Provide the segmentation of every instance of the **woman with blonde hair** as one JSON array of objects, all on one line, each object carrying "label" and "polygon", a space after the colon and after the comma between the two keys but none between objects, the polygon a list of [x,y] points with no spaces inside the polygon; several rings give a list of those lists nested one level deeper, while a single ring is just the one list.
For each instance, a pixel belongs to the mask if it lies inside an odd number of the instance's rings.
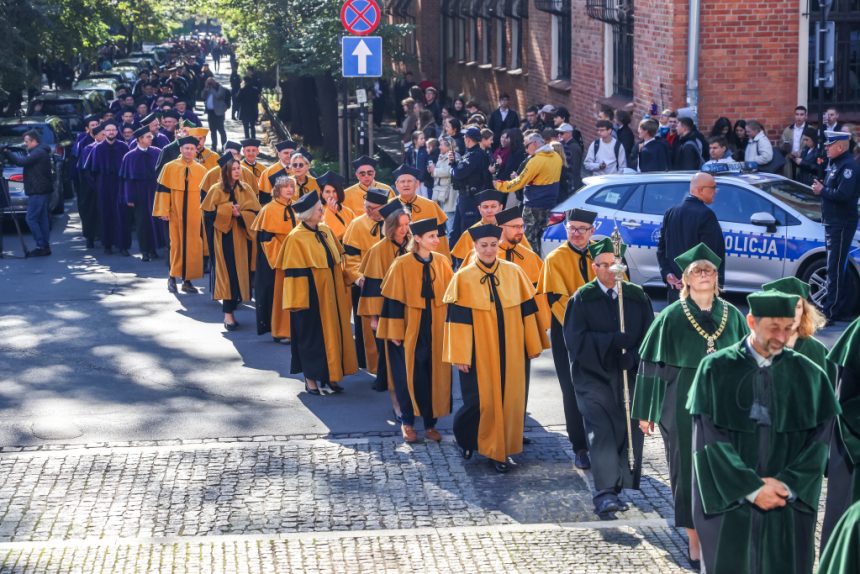
[{"label": "woman with blonde hair", "polygon": [[639,349],[641,360],[636,380],[631,417],[639,420],[641,430],[647,435],[653,434],[654,425],[659,425],[670,472],[670,484],[673,496],[675,525],[686,529],[689,541],[688,557],[692,567],[697,568],[700,560],[700,546],[693,521],[692,502],[692,416],[685,407],[688,394],[700,362],[709,354],[737,343],[748,333],[746,319],[739,310],[719,296],[718,272],[722,260],[702,242],[674,259],[681,269],[683,286],[679,299],[668,306],[655,318]]},{"label": "woman with blonde hair", "polygon": [[828,350],[826,346],[814,337],[815,333],[826,324],[826,319],[823,315],[814,305],[809,302],[810,285],[795,277],[787,277],[761,285],[764,291],[778,291],[786,294],[798,296],[793,333],[786,346],[807,357],[824,370],[832,384],[836,384],[837,366],[827,358]]}]

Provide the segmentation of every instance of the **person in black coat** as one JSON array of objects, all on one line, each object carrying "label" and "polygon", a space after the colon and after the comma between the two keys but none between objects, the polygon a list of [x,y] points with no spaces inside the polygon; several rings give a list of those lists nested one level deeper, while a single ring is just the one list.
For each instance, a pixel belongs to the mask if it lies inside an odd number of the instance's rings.
[{"label": "person in black coat", "polygon": [[29,130],[23,134],[23,142],[27,152],[22,154],[11,151],[3,147],[2,151],[6,159],[12,164],[23,167],[23,178],[24,192],[27,197],[27,204],[26,221],[37,247],[29,252],[28,256],[46,256],[51,255],[50,242],[50,222],[49,205],[53,189],[52,155],[49,147],[40,143],[40,133],[35,130]]},{"label": "person in black coat", "polygon": [[697,132],[694,124],[691,118],[683,117],[679,119],[677,131],[678,135],[678,143],[673,160],[673,169],[680,171],[691,171],[698,170],[701,166],[703,162],[702,149],[702,145],[697,136]]},{"label": "person in black coat", "polygon": [[236,120],[239,109],[238,102],[238,95],[241,89],[242,80],[236,68],[234,67],[229,79],[231,88],[231,93],[234,97],[233,105],[231,111],[231,116],[233,120]]},{"label": "person in black coat", "polygon": [[657,250],[657,254],[661,275],[668,287],[667,298],[670,303],[679,299],[679,292],[682,287],[681,279],[682,271],[675,262],[675,258],[698,244],[703,243],[719,256],[722,262],[718,272],[720,285],[724,284],[725,264],[725,245],[722,230],[715,213],[708,207],[713,201],[716,194],[716,181],[710,174],[698,173],[693,176],[690,185],[690,194],[679,204],[668,209],[664,215]]},{"label": "person in black coat", "polygon": [[[626,281],[621,284],[624,314],[624,333],[620,331],[618,291],[614,273],[610,268],[615,261],[611,239],[605,238],[590,245],[589,249],[596,278],[579,289],[568,301],[564,318],[564,338],[569,357],[577,404],[581,413],[586,433],[595,492],[593,498],[596,514],[605,519],[615,519],[614,513],[629,508],[618,496],[624,488],[639,489],[644,436],[637,422],[629,420],[624,403],[624,370],[628,373],[626,383],[631,400],[639,359],[637,351],[654,318],[651,301],[642,288]],[[628,449],[632,439],[634,467],[629,466]]]},{"label": "person in black coat", "polygon": [[617,110],[614,115],[615,117],[615,125],[618,126],[616,130],[616,139],[621,142],[626,153],[626,166],[635,170],[636,165],[635,160],[635,151],[634,153],[636,139],[634,134],[629,125],[631,121],[631,114],[625,110]]},{"label": "person in black coat", "polygon": [[507,129],[518,128],[520,120],[516,111],[509,109],[509,103],[510,99],[508,93],[502,93],[499,98],[499,107],[491,113],[487,127],[494,133],[493,147],[493,151],[499,147],[501,134]]},{"label": "person in black coat", "polygon": [[258,85],[250,76],[246,76],[242,87],[236,96],[236,102],[239,108],[239,118],[243,124],[245,139],[256,139],[256,124],[258,120],[260,97],[261,99],[261,91]]},{"label": "person in black coat", "polygon": [[466,152],[459,162],[454,163],[454,151],[449,152],[449,162],[452,166],[451,173],[453,185],[459,192],[453,227],[450,237],[450,244],[455,246],[461,234],[480,218],[474,196],[486,188],[486,183],[489,172],[489,160],[485,151],[480,147],[481,133],[477,127],[470,127],[464,134]]},{"label": "person in black coat", "polygon": [[640,122],[638,129],[638,134],[643,143],[638,146],[638,155],[637,159],[638,171],[642,173],[653,172],[664,172],[669,170],[671,162],[669,146],[665,139],[656,137],[659,126],[655,120],[651,119],[647,119]]}]

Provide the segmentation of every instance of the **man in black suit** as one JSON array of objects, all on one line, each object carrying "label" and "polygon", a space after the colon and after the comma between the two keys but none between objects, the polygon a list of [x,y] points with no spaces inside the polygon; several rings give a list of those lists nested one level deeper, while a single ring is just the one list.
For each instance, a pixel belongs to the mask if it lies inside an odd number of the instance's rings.
[{"label": "man in black suit", "polygon": [[648,172],[657,172],[668,171],[670,166],[670,154],[669,147],[665,139],[655,137],[659,126],[655,120],[651,119],[646,119],[639,123],[638,132],[639,138],[644,142],[639,146],[638,161],[638,170],[643,173]]},{"label": "man in black suit", "polygon": [[519,127],[519,117],[517,112],[509,108],[509,97],[507,93],[502,93],[499,98],[499,107],[491,113],[487,127],[494,133],[493,144],[493,150],[497,149],[500,144],[500,138],[503,131],[510,128],[515,128]]}]

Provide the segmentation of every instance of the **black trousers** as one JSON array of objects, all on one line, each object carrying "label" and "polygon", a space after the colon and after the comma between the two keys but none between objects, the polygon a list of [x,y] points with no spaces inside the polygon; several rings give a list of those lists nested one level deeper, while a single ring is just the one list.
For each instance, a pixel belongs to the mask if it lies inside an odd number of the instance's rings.
[{"label": "black trousers", "polygon": [[218,135],[221,134],[222,145],[227,142],[227,137],[225,127],[225,116],[216,114],[212,112],[207,112],[207,116],[211,137],[213,149],[218,148]]},{"label": "black trousers", "polygon": [[256,139],[255,122],[253,121],[248,121],[242,120],[243,125],[244,133],[246,139]]},{"label": "black trousers", "polygon": [[850,317],[855,296],[851,289],[849,282],[848,255],[857,225],[856,221],[849,224],[841,224],[837,225],[825,224],[825,239],[827,254],[827,272],[826,291],[822,302],[823,312],[828,319],[838,319]]},{"label": "black trousers", "polygon": [[222,313],[233,313],[238,307],[239,302],[232,300],[222,300]]},{"label": "black trousers", "polygon": [[98,207],[96,191],[83,180],[79,180],[77,188],[77,199],[79,215],[81,219],[82,231],[82,235],[88,240],[94,240],[98,237],[100,228]]},{"label": "black trousers", "polygon": [[[425,429],[435,428],[437,419],[432,417],[432,349],[422,346],[416,346],[415,355],[415,365],[413,371],[413,387],[416,401],[423,412],[429,413],[422,416]],[[414,426],[415,418],[413,402],[408,386],[405,352],[403,345],[394,345],[391,341],[386,341],[396,396],[401,409],[401,419],[405,425]]]},{"label": "black trousers", "polygon": [[155,251],[154,225],[153,225],[151,212],[148,202],[137,202],[132,209],[137,235],[140,252],[144,254],[148,254]]},{"label": "black trousers", "polygon": [[551,349],[563,397],[563,405],[568,436],[575,453],[588,449],[583,418],[578,405],[571,375],[569,358],[564,340],[562,325],[553,317],[550,331]]}]

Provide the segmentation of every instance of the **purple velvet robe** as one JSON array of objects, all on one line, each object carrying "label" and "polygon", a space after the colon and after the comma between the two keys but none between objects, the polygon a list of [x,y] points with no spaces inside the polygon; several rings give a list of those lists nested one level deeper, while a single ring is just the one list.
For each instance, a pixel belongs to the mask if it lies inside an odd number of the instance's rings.
[{"label": "purple velvet robe", "polygon": [[120,249],[129,249],[131,245],[131,235],[128,217],[128,207],[122,197],[122,187],[119,172],[123,157],[128,151],[128,146],[117,138],[112,145],[105,140],[95,145],[88,160],[89,170],[93,175],[98,201],[98,208],[101,225],[101,231],[100,238],[105,248],[116,247]]},{"label": "purple velvet robe", "polygon": [[[119,172],[122,183],[122,201],[126,204],[130,203],[146,205],[148,217],[146,222],[148,235],[151,239],[151,247],[156,249],[165,247],[166,243],[163,233],[162,221],[151,216],[153,208],[157,184],[157,174],[155,167],[161,150],[153,145],[144,150],[136,147],[128,152],[123,158]],[[138,225],[142,225],[144,222],[137,221]]]}]

